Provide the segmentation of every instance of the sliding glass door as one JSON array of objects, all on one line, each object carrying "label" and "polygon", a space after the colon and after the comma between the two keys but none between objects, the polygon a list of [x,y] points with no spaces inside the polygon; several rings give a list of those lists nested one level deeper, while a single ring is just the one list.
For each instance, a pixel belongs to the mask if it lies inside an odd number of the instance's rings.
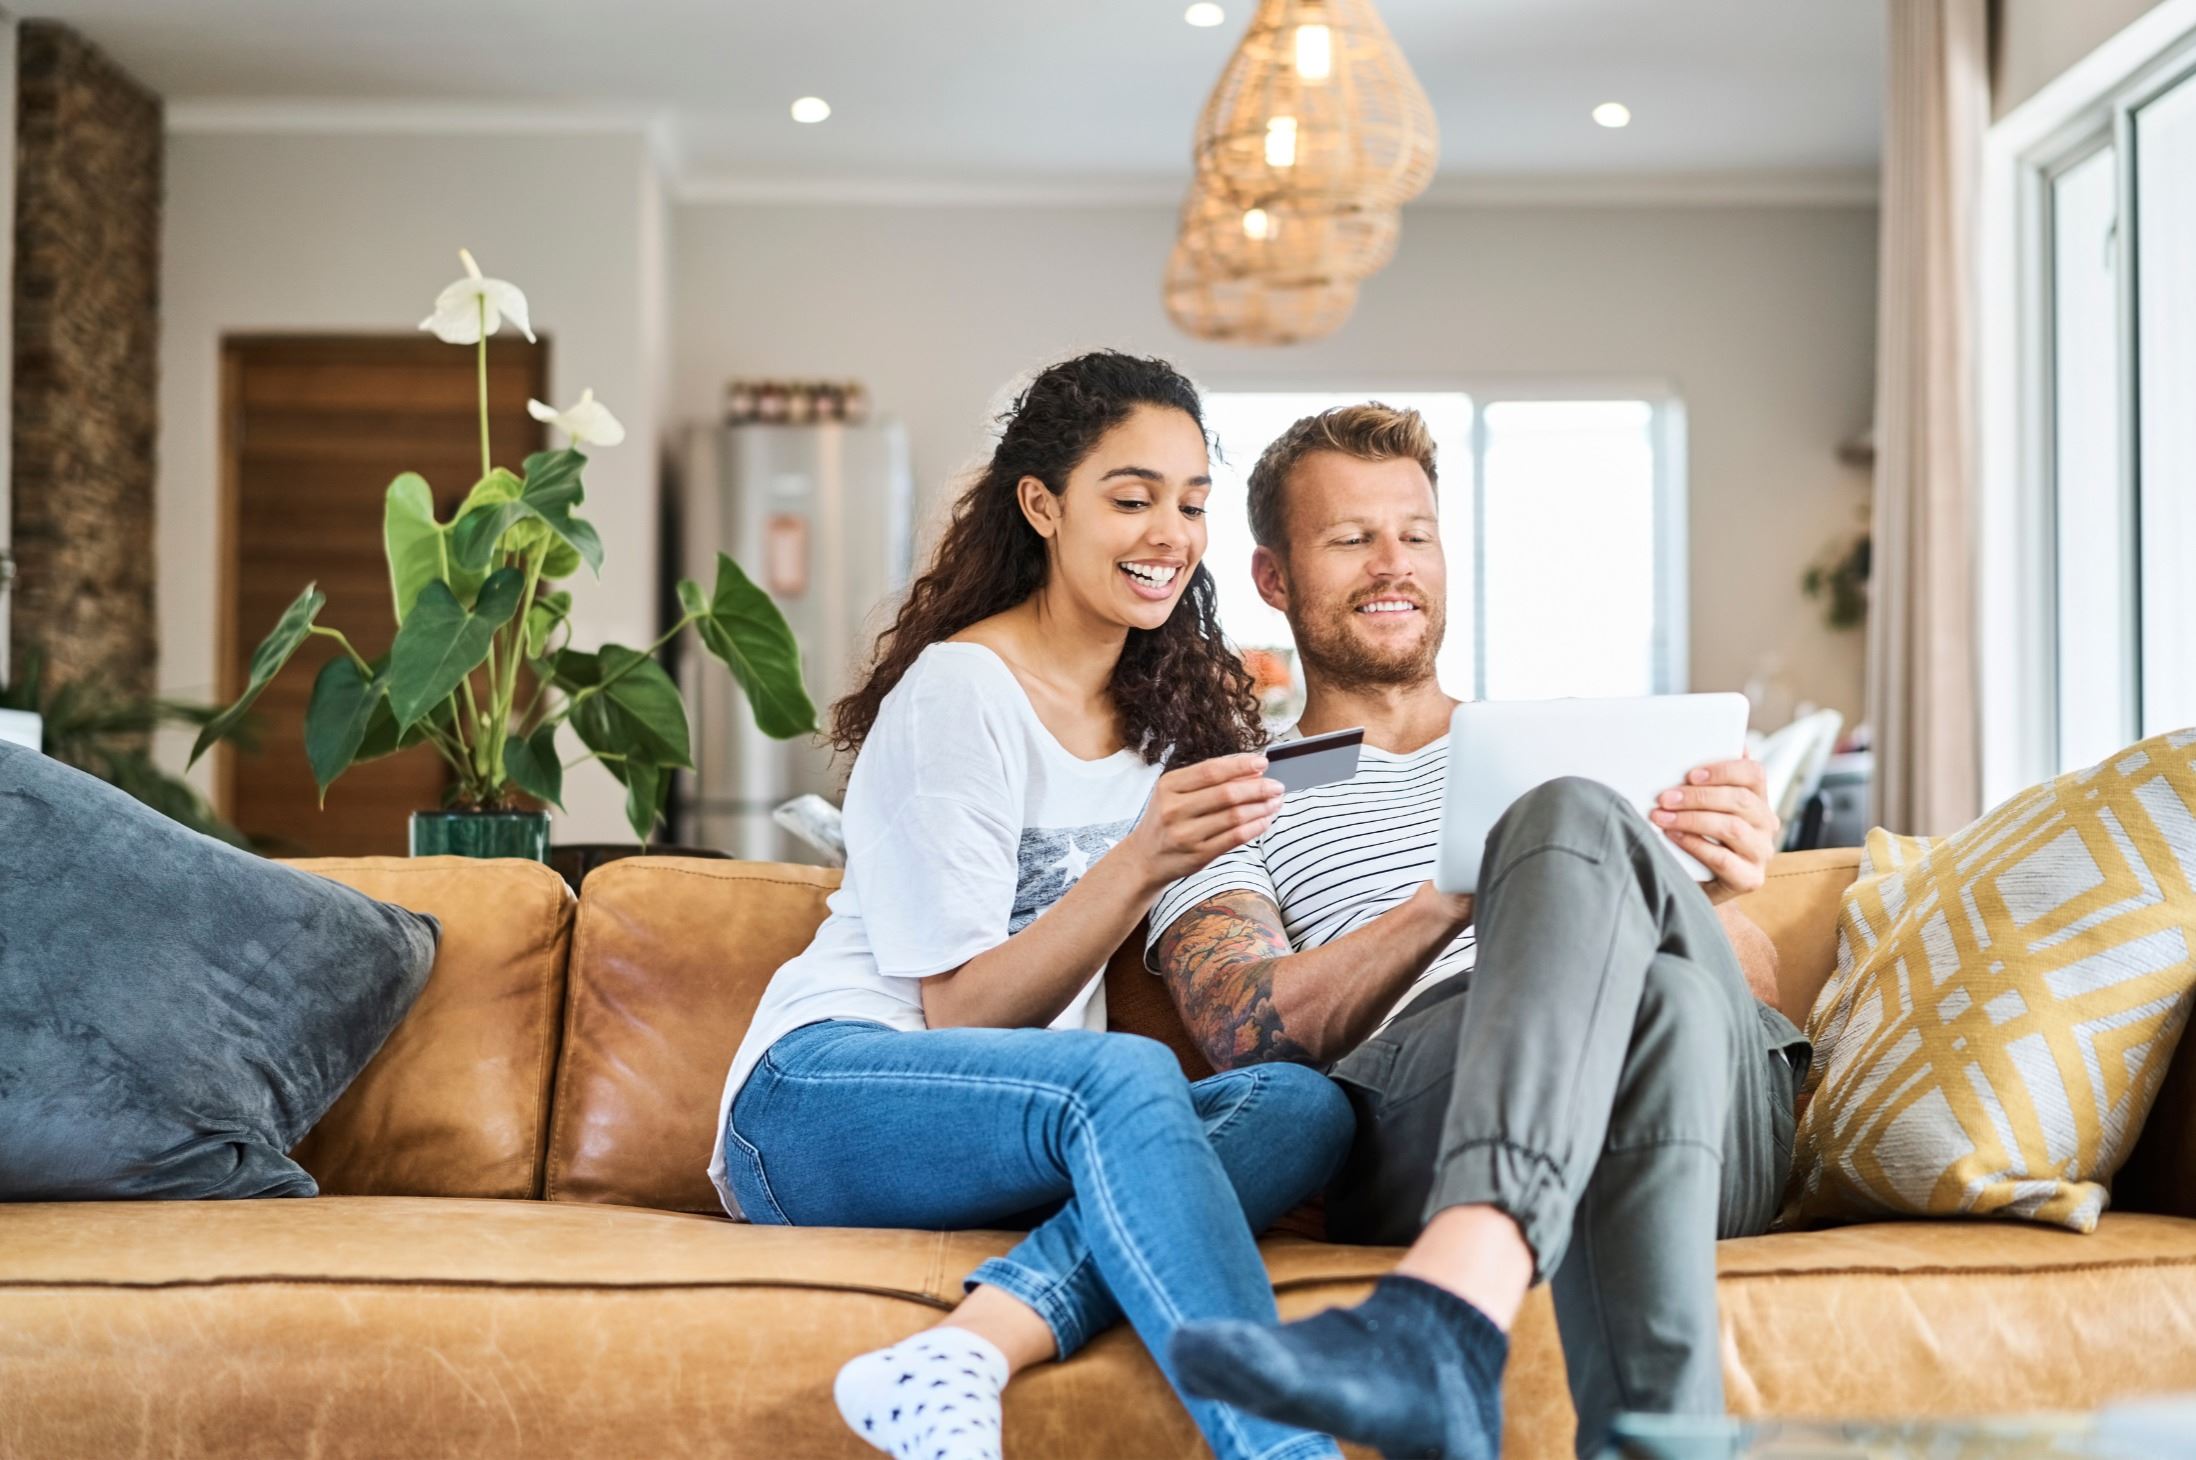
[{"label": "sliding glass door", "polygon": [[2023,350],[2042,420],[2029,479],[2042,488],[2031,520],[2052,546],[2037,565],[2050,568],[2033,660],[2049,702],[2037,751],[2058,771],[2088,765],[2140,736],[2196,725],[2196,45],[2129,86],[2032,160],[2030,238],[2038,260],[2024,295],[2033,352]]},{"label": "sliding glass door", "polygon": [[2135,273],[2132,303],[2140,513],[2141,719],[2145,734],[2196,725],[2196,74],[2190,74],[2131,108],[2123,129],[2131,135]]},{"label": "sliding glass door", "polygon": [[2119,314],[2118,151],[2109,141],[2060,170],[2050,181],[2051,312],[2053,428],[2050,463],[2055,485],[2057,729],[2061,765],[2088,765],[2135,738],[2137,703],[2134,510],[2121,440],[2123,375]]}]

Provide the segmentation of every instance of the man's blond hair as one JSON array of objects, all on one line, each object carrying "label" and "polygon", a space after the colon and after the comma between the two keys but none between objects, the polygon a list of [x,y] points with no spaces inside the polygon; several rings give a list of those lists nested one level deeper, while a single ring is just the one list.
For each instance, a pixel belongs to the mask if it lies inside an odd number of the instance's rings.
[{"label": "man's blond hair", "polygon": [[1417,461],[1431,484],[1437,484],[1436,451],[1433,435],[1417,410],[1399,410],[1375,401],[1331,409],[1300,419],[1266,447],[1247,477],[1248,515],[1256,544],[1285,554],[1287,543],[1285,488],[1303,458],[1320,451],[1336,451],[1362,461],[1376,462],[1405,458]]}]

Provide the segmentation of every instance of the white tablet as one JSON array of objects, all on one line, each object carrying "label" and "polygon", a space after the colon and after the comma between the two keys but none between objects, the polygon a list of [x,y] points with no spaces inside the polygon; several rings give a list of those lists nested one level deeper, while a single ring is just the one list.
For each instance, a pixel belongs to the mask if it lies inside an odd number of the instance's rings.
[{"label": "white tablet", "polygon": [[[1644,814],[1662,793],[1681,784],[1690,771],[1709,762],[1736,759],[1743,753],[1750,705],[1741,694],[1719,693],[1638,698],[1464,703],[1455,710],[1450,727],[1440,850],[1435,879],[1437,889],[1450,894],[1475,893],[1487,836],[1504,812],[1524,793],[1552,779],[1577,775],[1609,785]],[[1696,881],[1713,880],[1711,871],[1663,837],[1664,845]]]}]

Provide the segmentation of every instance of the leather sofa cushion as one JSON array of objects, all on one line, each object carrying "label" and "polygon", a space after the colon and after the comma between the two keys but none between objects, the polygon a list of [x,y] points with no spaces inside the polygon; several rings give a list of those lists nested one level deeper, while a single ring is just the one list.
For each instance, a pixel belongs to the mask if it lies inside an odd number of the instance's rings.
[{"label": "leather sofa cushion", "polygon": [[[1011,1234],[808,1230],[742,1226],[719,1219],[587,1204],[337,1198],[298,1204],[303,1221],[281,1222],[264,1203],[147,1207],[51,1205],[0,1209],[0,1454],[91,1457],[184,1447],[197,1456],[598,1457],[608,1455],[754,1455],[780,1460],[840,1460],[857,1452],[829,1400],[831,1378],[844,1358],[925,1327],[957,1298],[960,1275],[1016,1240]],[[1197,1453],[1193,1427],[1131,1334],[1117,1328],[1068,1365],[1044,1365],[1015,1387],[1007,1408],[1007,1452],[1090,1460]],[[1291,1316],[1360,1297],[1393,1253],[1282,1241],[1271,1259]]]},{"label": "leather sofa cushion", "polygon": [[541,863],[434,857],[301,860],[291,864],[440,920],[443,931],[438,956],[424,991],[373,1060],[292,1153],[328,1195],[538,1197],[574,900],[562,878]]},{"label": "leather sofa cushion", "polygon": [[1145,937],[1142,923],[1111,957],[1104,975],[1109,1028],[1153,1038],[1170,1046],[1188,1079],[1195,1081],[1213,1073],[1212,1066],[1186,1030],[1163,980],[1149,972],[1143,958]]},{"label": "leather sofa cushion", "polygon": [[2088,1236],[2025,1224],[1960,1221],[1883,1223],[1731,1241],[1718,1246],[1727,1403],[1740,1415],[1954,1416],[2085,1410],[2123,1399],[2185,1392],[2196,1387],[2196,1223],[2183,1218],[2108,1212]]},{"label": "leather sofa cushion", "polygon": [[574,937],[571,982],[544,1193],[552,1201],[606,1202],[715,1215],[722,1209],[706,1176],[723,1085],[733,1054],[773,973],[807,945],[826,913],[825,899],[840,879],[837,871],[793,865],[655,857],[626,859],[597,868],[586,880]]},{"label": "leather sofa cushion", "polygon": [[[854,1453],[827,1398],[843,1357],[924,1327],[956,1299],[960,1275],[1013,1243],[1014,1234],[762,1228],[667,1212],[564,1203],[332,1198],[298,1203],[43,1204],[0,1208],[0,1453],[87,1457],[184,1446],[199,1455],[437,1456],[734,1453],[801,1459]],[[1726,1386],[1735,1413],[1875,1417],[2071,1409],[2196,1387],[2196,1221],[2108,1213],[2093,1236],[1981,1223],[1886,1224],[1725,1242],[1719,1249]],[[1071,1459],[1196,1453],[1188,1421],[1129,1332],[1113,1330],[1069,1364],[1038,1366],[1008,1394],[1008,1452]],[[1573,1427],[1545,1289],[1520,1315],[1505,1396],[1510,1460],[1568,1456]],[[1263,1246],[1285,1316],[1356,1299],[1395,1252],[1270,1238]]]},{"label": "leather sofa cushion", "polygon": [[[795,865],[650,858],[614,862],[589,875],[573,939],[570,995],[545,1187],[549,1199],[619,1203],[701,1213],[720,1210],[706,1177],[717,1103],[730,1058],[770,976],[811,939],[839,873]],[[1780,856],[1767,886],[1741,903],[1776,945],[1786,1004],[1798,1021],[1833,968],[1838,895],[1854,876],[1859,853],[1845,850]],[[1209,1073],[1159,981],[1142,968],[1140,935],[1132,935],[1109,963],[1106,975],[1111,1026],[1168,1043],[1191,1079]]]}]

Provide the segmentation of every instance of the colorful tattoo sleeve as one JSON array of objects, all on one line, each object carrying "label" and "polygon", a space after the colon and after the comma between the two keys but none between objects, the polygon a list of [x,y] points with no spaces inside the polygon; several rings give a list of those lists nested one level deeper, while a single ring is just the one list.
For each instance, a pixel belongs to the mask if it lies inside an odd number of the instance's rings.
[{"label": "colorful tattoo sleeve", "polygon": [[1217,1069],[1274,1061],[1316,1063],[1312,1053],[1288,1033],[1272,998],[1275,961],[1292,953],[1277,910],[1268,899],[1251,892],[1229,892],[1202,903],[1176,920],[1161,937],[1155,961],[1191,1034]]}]

